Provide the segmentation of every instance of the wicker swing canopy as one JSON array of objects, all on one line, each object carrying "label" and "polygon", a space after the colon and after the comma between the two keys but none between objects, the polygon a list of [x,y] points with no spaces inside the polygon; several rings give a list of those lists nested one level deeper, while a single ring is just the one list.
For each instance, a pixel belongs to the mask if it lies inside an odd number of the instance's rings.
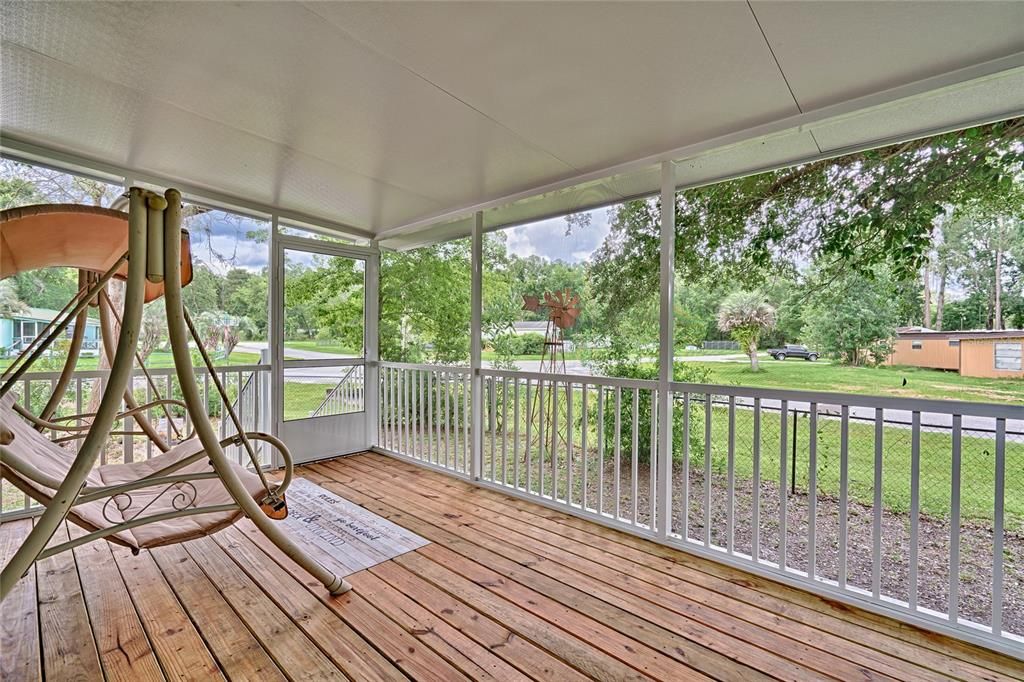
[{"label": "wicker swing canopy", "polygon": [[[128,248],[128,214],[114,209],[73,204],[44,204],[10,209],[0,212],[0,275],[5,278],[29,271],[47,267],[66,267],[98,273],[107,272]],[[193,277],[189,233],[182,229],[181,268],[183,286],[189,285]],[[164,284],[147,281],[144,300],[148,303],[163,295]],[[113,277],[124,281],[127,276],[128,264],[124,263]]]}]

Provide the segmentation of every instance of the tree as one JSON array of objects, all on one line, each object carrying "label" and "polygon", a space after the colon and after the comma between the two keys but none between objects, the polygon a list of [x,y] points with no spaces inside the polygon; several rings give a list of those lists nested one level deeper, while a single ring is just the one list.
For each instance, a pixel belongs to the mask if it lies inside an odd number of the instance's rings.
[{"label": "tree", "polygon": [[773,328],[776,321],[776,310],[766,302],[762,291],[734,291],[722,301],[718,313],[718,327],[722,331],[730,334],[748,354],[752,371],[758,371],[759,367],[757,358],[758,344],[761,335]]},{"label": "tree", "polygon": [[230,355],[244,333],[251,329],[252,323],[246,318],[233,316],[223,311],[203,311],[195,319],[196,330],[201,342],[212,357],[219,356],[226,360]]},{"label": "tree", "polygon": [[33,183],[25,178],[17,177],[2,177],[0,181],[0,210],[41,203],[43,199]]},{"label": "tree", "polygon": [[[781,266],[817,261],[823,285],[851,270],[867,273],[882,265],[900,280],[920,273],[931,245],[934,221],[957,206],[1010,192],[1024,165],[1024,118],[1011,120],[806,164],[676,193],[676,268],[687,281],[704,277],[758,284]],[[615,297],[619,312],[659,288],[659,206],[657,200],[635,200],[614,208],[608,237],[596,253],[592,272],[598,293],[607,298]]]},{"label": "tree", "polygon": [[957,208],[952,218],[942,228],[942,243],[937,250],[941,259],[957,283],[970,295],[979,294],[986,300],[984,319],[976,326],[994,329],[1004,328],[1006,321],[1005,308],[1014,305],[1014,298],[1023,293],[1020,272],[1024,265],[1024,220],[1021,216],[1024,211],[1024,189],[1016,187],[1002,197],[970,202]]},{"label": "tree", "polygon": [[464,362],[469,355],[470,291],[470,273],[469,240],[463,239],[404,252],[384,252],[381,256],[380,304],[380,350],[382,358],[398,361],[417,361],[425,358],[442,363]]},{"label": "tree", "polygon": [[10,316],[27,312],[29,307],[19,297],[15,284],[10,280],[0,280],[0,315],[5,316]]},{"label": "tree", "polygon": [[[893,339],[899,319],[899,298],[892,293],[904,287],[917,288],[916,279],[895,281],[887,271],[881,269],[875,273],[850,272],[833,281],[831,287],[814,289],[815,294],[804,309],[805,326],[803,332],[806,340],[820,351],[833,355],[845,363],[855,365],[866,363],[876,364],[883,362],[891,352]],[[812,279],[812,287],[822,275],[819,271]]]},{"label": "tree", "polygon": [[136,351],[141,362],[145,363],[151,353],[163,344],[167,337],[167,328],[164,301],[158,300],[148,304],[143,308],[142,324],[137,344]]}]

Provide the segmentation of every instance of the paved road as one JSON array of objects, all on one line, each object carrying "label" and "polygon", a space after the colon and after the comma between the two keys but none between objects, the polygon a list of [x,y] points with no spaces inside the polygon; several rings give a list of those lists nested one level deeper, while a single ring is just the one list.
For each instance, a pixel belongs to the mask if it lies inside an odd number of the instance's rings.
[{"label": "paved road", "polygon": [[[962,417],[963,435],[994,439],[995,419],[966,415]],[[936,413],[921,413],[922,431],[949,433],[952,426],[952,415]],[[888,427],[911,429],[912,415],[911,410],[885,409],[883,417]],[[1010,419],[1006,421],[1007,441],[1024,442],[1024,408],[1021,408],[1022,419]],[[869,407],[850,406],[851,423],[874,423],[876,409]],[[838,418],[841,413],[841,406],[832,404],[818,403],[818,414],[827,418]],[[805,413],[810,411],[810,403],[802,401],[788,401],[787,410]],[[770,409],[774,411],[781,409],[781,400],[762,399],[761,404],[763,409]],[[753,399],[739,397],[736,404],[750,410],[753,406]]]},{"label": "paved road", "polygon": [[[305,367],[289,368],[287,372],[287,380],[292,381],[298,380],[306,383],[338,381],[350,370],[352,366],[342,366],[340,367]],[[300,349],[286,348],[286,359],[318,360],[323,359],[348,359],[356,356],[345,355]],[[268,343],[259,341],[240,342],[236,347],[239,351],[259,354],[268,347]]]},{"label": "paved road", "polygon": [[[747,359],[745,354],[729,354],[727,355],[685,356],[675,357],[676,362],[726,362]],[[594,375],[592,371],[581,360],[566,360],[566,373],[584,376]],[[540,361],[534,360],[518,360],[514,362],[520,371],[529,372],[537,372],[540,368]],[[646,364],[656,362],[657,358],[643,358],[638,361]],[[483,366],[490,367],[492,363],[485,361]]]}]

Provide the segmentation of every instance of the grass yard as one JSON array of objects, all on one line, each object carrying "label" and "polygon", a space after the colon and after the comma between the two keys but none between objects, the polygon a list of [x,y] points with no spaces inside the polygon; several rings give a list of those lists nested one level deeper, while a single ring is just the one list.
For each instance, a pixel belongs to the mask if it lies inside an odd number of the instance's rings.
[{"label": "grass yard", "polygon": [[324,382],[311,383],[292,381],[286,381],[284,393],[284,420],[290,420],[306,418],[321,405],[325,397],[336,385],[337,381],[332,383]]},{"label": "grass yard", "polygon": [[[222,358],[212,357],[215,366],[236,365],[255,365],[260,363],[260,354],[234,351],[226,361]],[[172,353],[165,351],[155,351],[147,358],[146,367],[151,368],[169,368],[174,367]],[[43,358],[36,362],[31,371],[37,372],[54,371],[60,371],[63,365],[63,360],[58,361],[50,358]],[[99,360],[98,356],[86,357],[80,357],[76,365],[76,370],[84,371],[97,369]],[[0,359],[0,369],[6,368],[11,363],[12,358]]]},{"label": "grass yard", "polygon": [[336,343],[325,343],[314,340],[299,340],[295,341],[285,341],[284,345],[286,349],[300,350],[351,356],[360,354],[360,350],[345,347]]},{"label": "grass yard", "polygon": [[[995,470],[994,441],[986,438],[964,436],[962,440],[961,512],[964,520],[991,520],[993,515]],[[921,435],[921,462],[920,507],[923,514],[944,518],[949,516],[952,479],[951,459],[952,439],[948,433],[923,431]],[[882,494],[883,506],[892,512],[905,513],[910,509],[911,430],[886,426],[883,431],[883,461]],[[874,494],[874,423],[851,421],[849,428],[849,493],[851,500],[871,506]],[[820,493],[838,498],[840,488],[840,420],[819,417],[817,433],[817,486]],[[1024,441],[1007,440],[1006,449],[1005,511],[1007,528],[1024,531]],[[762,479],[778,481],[780,465],[779,415],[765,413],[762,418],[760,459]],[[753,410],[737,409],[735,417],[736,432],[735,470],[737,479],[750,479],[753,475]],[[728,470],[728,409],[715,407],[712,413],[712,471],[722,475]],[[797,419],[796,476],[798,492],[807,490],[810,447],[809,418],[802,416]],[[703,467],[703,427],[698,428],[699,451],[694,453],[691,441],[691,466]],[[793,419],[789,417],[785,456],[791,460]]]},{"label": "grass yard", "polygon": [[869,367],[852,367],[821,360],[813,363],[801,360],[774,361],[769,358],[761,360],[759,372],[751,372],[747,361],[733,361],[693,363],[710,370],[712,383],[804,390],[915,398],[949,399],[969,401],[1024,404],[1024,381],[1010,378],[1004,379],[963,377],[956,373],[915,367],[893,366]]}]

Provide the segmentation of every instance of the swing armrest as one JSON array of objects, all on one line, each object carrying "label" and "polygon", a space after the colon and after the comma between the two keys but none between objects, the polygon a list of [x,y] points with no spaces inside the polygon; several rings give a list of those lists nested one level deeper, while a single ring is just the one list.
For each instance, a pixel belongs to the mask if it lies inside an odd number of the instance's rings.
[{"label": "swing armrest", "polygon": [[[281,440],[270,434],[262,432],[246,432],[244,436],[250,440],[262,441],[269,444],[278,451],[282,458],[284,474],[282,480],[275,490],[278,494],[283,495],[289,486],[293,477],[294,469],[294,465],[290,452],[285,444]],[[241,434],[236,434],[221,441],[221,445],[241,445],[242,439]]]},{"label": "swing armrest", "polygon": [[[79,421],[96,416],[95,413],[86,413],[56,418],[48,421],[40,419],[21,407],[16,405],[18,412],[36,424],[47,429],[72,432],[88,431],[92,426],[88,424],[80,425],[65,425],[60,422]],[[141,412],[161,406],[176,406],[187,410],[184,402],[171,399],[158,399],[138,406],[132,409],[120,412],[115,416],[114,421],[133,416]]]}]

